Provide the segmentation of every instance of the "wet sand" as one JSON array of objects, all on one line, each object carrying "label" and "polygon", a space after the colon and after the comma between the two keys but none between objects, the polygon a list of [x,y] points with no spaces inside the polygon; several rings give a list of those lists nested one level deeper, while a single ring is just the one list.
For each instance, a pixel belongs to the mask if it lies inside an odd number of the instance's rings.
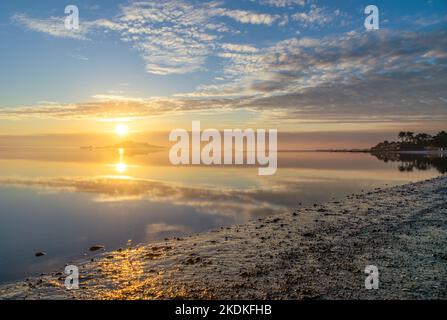
[{"label": "wet sand", "polygon": [[[292,212],[181,239],[172,239],[157,243],[125,248],[119,251],[103,253],[92,261],[78,262],[81,277],[79,290],[66,290],[64,285],[65,277],[63,270],[24,281],[0,286],[0,298],[7,299],[447,299],[447,176],[434,179],[356,195],[322,205],[299,208]],[[377,265],[380,275],[379,290],[365,290],[366,265]]]}]

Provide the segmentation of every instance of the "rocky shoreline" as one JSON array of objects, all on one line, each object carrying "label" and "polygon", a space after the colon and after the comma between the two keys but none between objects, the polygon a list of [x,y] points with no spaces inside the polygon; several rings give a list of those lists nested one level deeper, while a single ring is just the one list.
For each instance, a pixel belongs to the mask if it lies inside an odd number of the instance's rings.
[{"label": "rocky shoreline", "polygon": [[[0,299],[447,299],[447,176],[438,178],[347,197],[339,201],[297,209],[292,212],[181,239],[173,239],[153,244],[141,245],[103,254],[92,261],[83,261],[78,264],[80,272],[80,290],[67,290],[64,285],[65,275],[59,272],[0,286]],[[366,265],[375,265],[379,270],[379,290],[365,290]]]}]

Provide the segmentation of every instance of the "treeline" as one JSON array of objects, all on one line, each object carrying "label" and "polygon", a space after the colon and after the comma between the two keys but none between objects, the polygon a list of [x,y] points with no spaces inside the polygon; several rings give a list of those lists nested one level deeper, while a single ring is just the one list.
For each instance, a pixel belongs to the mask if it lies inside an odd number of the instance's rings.
[{"label": "treeline", "polygon": [[424,133],[404,132],[403,131],[398,134],[398,141],[385,141],[380,143],[371,149],[373,151],[406,151],[441,150],[447,150],[447,134],[444,130],[435,135],[431,135]]}]

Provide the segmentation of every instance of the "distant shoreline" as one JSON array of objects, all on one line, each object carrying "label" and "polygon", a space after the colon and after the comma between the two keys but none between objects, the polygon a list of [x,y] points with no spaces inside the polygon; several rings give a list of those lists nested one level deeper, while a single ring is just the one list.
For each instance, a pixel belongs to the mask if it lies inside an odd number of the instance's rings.
[{"label": "distant shoreline", "polygon": [[329,152],[352,153],[360,153],[383,154],[419,154],[423,155],[438,154],[447,154],[447,150],[403,150],[399,151],[383,150],[361,149],[316,149],[318,150],[314,150],[314,152]]}]

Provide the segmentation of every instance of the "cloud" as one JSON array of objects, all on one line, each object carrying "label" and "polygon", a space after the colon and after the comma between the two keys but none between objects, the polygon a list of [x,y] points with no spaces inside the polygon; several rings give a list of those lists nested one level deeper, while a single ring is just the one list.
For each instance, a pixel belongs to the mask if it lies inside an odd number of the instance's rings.
[{"label": "cloud", "polygon": [[73,104],[52,104],[0,110],[0,118],[44,117],[61,119],[82,118],[97,119],[127,117],[146,117],[200,111],[247,109],[275,119],[314,122],[334,121],[338,122],[415,121],[425,121],[447,118],[445,82],[447,84],[447,31],[417,32],[398,32],[383,30],[379,32],[349,32],[341,36],[330,36],[319,39],[309,38],[293,38],[281,41],[269,47],[259,48],[243,44],[224,44],[219,56],[226,61],[222,78],[218,83],[205,85],[193,92],[169,98],[140,99],[116,96],[96,96],[96,101]]},{"label": "cloud", "polygon": [[119,119],[119,118],[134,119],[144,118],[188,112],[209,110],[220,110],[238,106],[232,99],[190,99],[168,98],[154,98],[146,99],[127,97],[112,95],[104,95],[100,94],[92,96],[96,101],[67,104],[54,103],[14,108],[4,108],[0,109],[0,119],[12,119],[33,118],[71,120],[83,119],[96,120]]},{"label": "cloud", "polygon": [[301,6],[301,7],[306,5],[307,2],[311,2],[311,0],[258,0],[260,4],[275,7],[291,7],[297,5]]},{"label": "cloud", "polygon": [[[66,30],[64,26],[64,17],[51,17],[47,19],[35,19],[22,14],[17,14],[11,19],[30,30],[45,33],[55,37],[85,40],[96,30],[104,30],[118,33],[123,42],[131,44],[141,55],[148,73],[159,75],[182,74],[203,70],[208,57],[214,54],[219,47],[218,43],[223,34],[238,32],[227,25],[223,18],[229,18],[239,23],[270,26],[276,21],[280,20],[281,16],[242,10],[232,10],[221,7],[221,3],[213,2],[195,2],[180,0],[163,0],[161,1],[137,1],[121,6],[119,12],[115,17],[108,19],[100,19],[91,21],[81,20],[79,30]],[[286,21],[283,17],[281,23]]]},{"label": "cloud", "polygon": [[301,27],[305,27],[308,28],[325,26],[330,24],[343,15],[340,10],[329,10],[331,9],[317,7],[316,5],[311,5],[309,11],[301,11],[296,13],[291,16],[292,20],[293,20],[299,23]]},{"label": "cloud", "polygon": [[271,25],[281,17],[279,15],[275,15],[260,13],[256,13],[249,11],[241,10],[218,9],[214,12],[219,15],[228,17],[233,19],[238,22],[246,24],[262,25]]},{"label": "cloud", "polygon": [[214,45],[219,33],[227,30],[225,26],[212,21],[212,12],[216,4],[210,3],[202,3],[194,4],[179,0],[167,0],[158,2],[134,2],[126,6],[121,7],[121,13],[112,26],[111,30],[119,30],[122,40],[131,43],[140,52],[145,63],[147,72],[160,75],[189,73],[200,70],[213,49]]},{"label": "cloud", "polygon": [[222,48],[227,51],[234,52],[251,53],[255,53],[259,50],[255,47],[250,45],[242,44],[236,44],[226,43],[222,45]]},{"label": "cloud", "polygon": [[[228,42],[225,36],[234,32],[222,17],[228,17],[242,23],[269,25],[280,22],[283,17],[240,10],[230,10],[215,2],[189,2],[181,0],[166,0],[161,2],[133,2],[121,7],[118,15],[109,20],[102,19],[90,22],[77,37],[86,37],[95,27],[117,32],[122,39],[137,49],[145,63],[147,72],[162,75],[193,72],[203,69],[209,56],[218,57],[222,70],[214,70],[216,80],[202,85],[192,92],[178,93],[174,97],[143,99],[115,96],[96,96],[94,100],[71,104],[52,104],[0,110],[0,118],[49,117],[60,119],[77,118],[96,119],[126,117],[149,117],[167,114],[211,110],[235,110],[246,108],[277,119],[298,119],[302,121],[388,121],[424,121],[446,116],[447,40],[445,26],[425,32],[382,29],[376,32],[363,32],[355,31],[315,38],[297,36],[266,45]],[[300,6],[300,11],[291,16],[294,21],[308,27],[328,25],[343,17],[343,13],[318,7],[313,2],[279,1],[263,1],[264,4],[280,7],[294,5]],[[53,18],[38,20],[16,15],[16,20],[29,28],[63,37],[65,32],[50,26],[58,21]]]},{"label": "cloud", "polygon": [[284,26],[288,24],[290,19],[291,20],[296,23],[301,28],[310,28],[314,29],[319,28],[337,23],[345,27],[348,23],[349,17],[347,13],[343,12],[339,9],[331,9],[327,7],[319,7],[314,0],[251,0],[260,3],[258,4],[279,8],[299,9],[299,11],[291,15],[285,14],[282,16],[281,21],[277,24],[280,26]]},{"label": "cloud", "polygon": [[82,40],[86,40],[89,32],[93,26],[93,24],[89,22],[82,23],[78,29],[69,30],[65,28],[65,17],[50,17],[46,19],[37,19],[29,17],[24,14],[16,14],[11,17],[12,21],[21,25],[22,25],[28,29],[34,31],[45,33],[55,37],[62,38],[68,38]]},{"label": "cloud", "polygon": [[228,81],[220,85],[203,86],[196,96],[244,96],[239,98],[239,107],[248,107],[256,111],[283,110],[280,117],[313,120],[318,119],[354,121],[356,117],[373,122],[379,119],[390,121],[403,120],[408,121],[412,119],[419,121],[433,119],[439,116],[446,117],[447,111],[443,86],[447,79],[447,43],[445,31],[436,31],[424,33],[414,32],[402,32],[383,30],[377,33],[361,32],[349,32],[341,36],[330,36],[319,39],[307,38],[293,38],[281,41],[269,48],[261,48],[255,52],[225,52],[219,55],[228,61],[224,71]]},{"label": "cloud", "polygon": [[97,94],[92,96],[92,98],[101,102],[128,102],[143,103],[145,99],[131,97],[123,96],[112,94]]}]

